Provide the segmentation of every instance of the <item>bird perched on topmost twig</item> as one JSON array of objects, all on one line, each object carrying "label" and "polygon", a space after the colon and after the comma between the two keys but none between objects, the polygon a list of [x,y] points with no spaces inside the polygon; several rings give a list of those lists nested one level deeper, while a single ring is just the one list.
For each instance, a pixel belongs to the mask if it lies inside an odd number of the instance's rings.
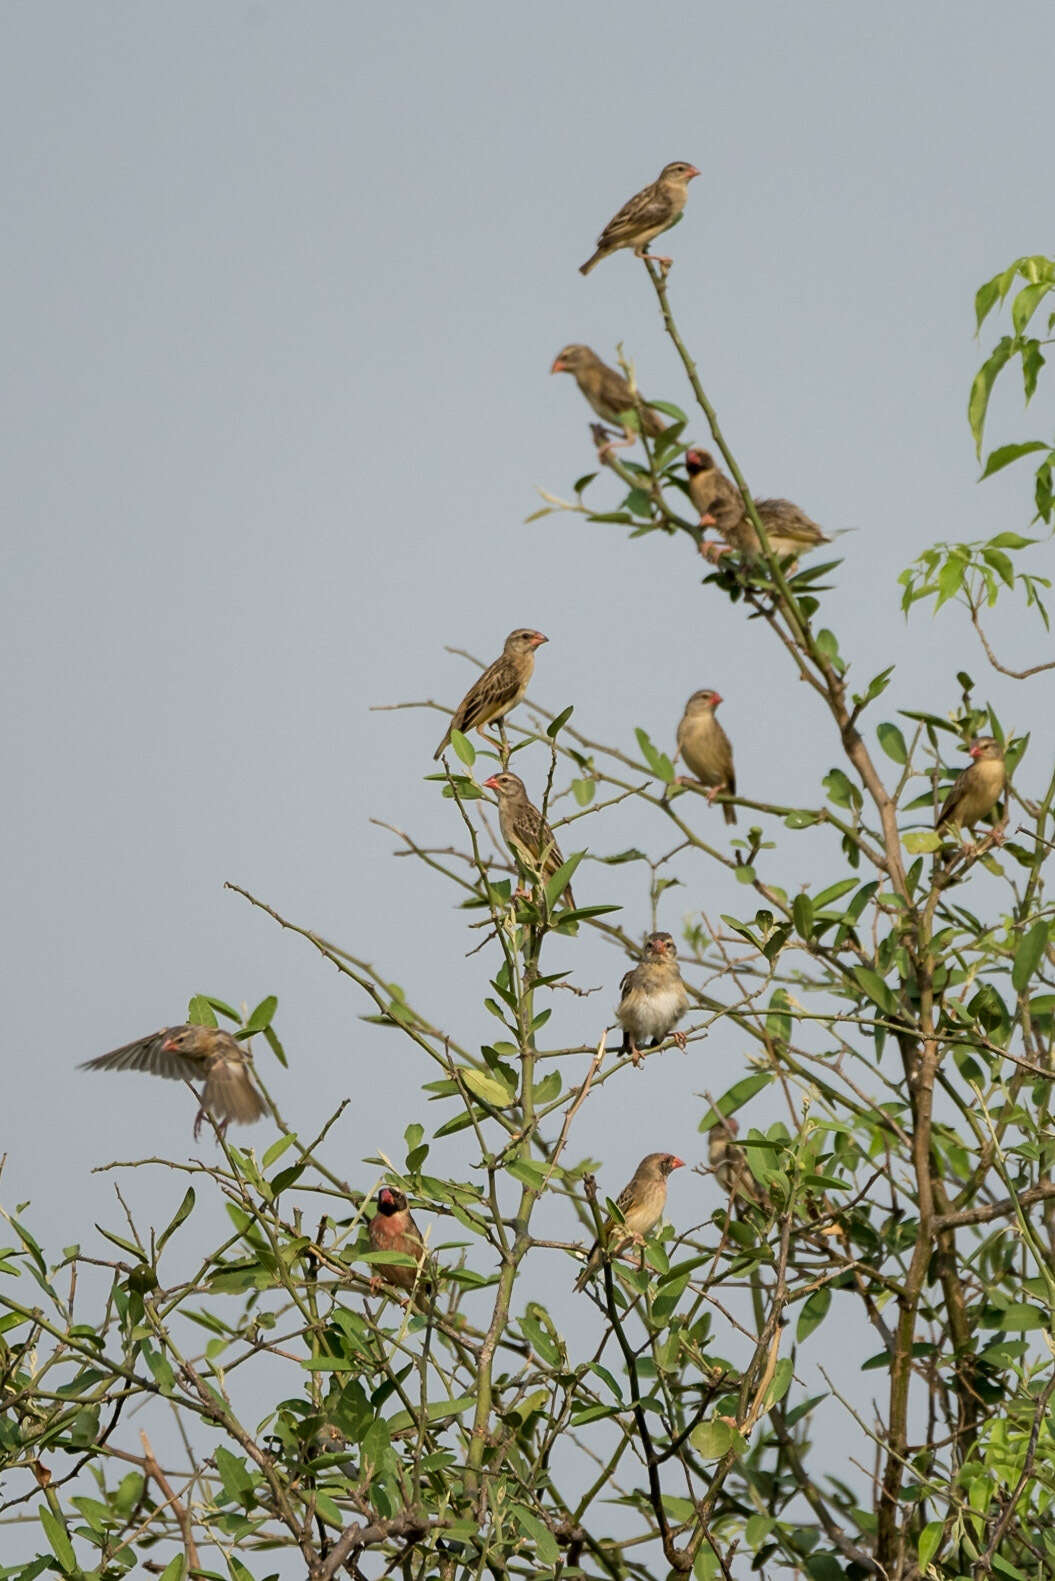
[{"label": "bird perched on topmost twig", "polygon": [[[539,811],[529,800],[523,781],[510,771],[493,775],[482,783],[494,791],[498,798],[499,824],[503,838],[509,847],[519,872],[532,883],[540,879],[544,885],[558,872],[564,861],[555,837]],[[562,895],[565,905],[575,907],[570,883]]]},{"label": "bird perched on topmost twig", "polygon": [[[690,696],[677,729],[677,748],[696,781],[709,789],[707,799],[710,804],[720,791],[735,797],[736,785],[731,744],[727,735],[715,716],[715,709],[722,701],[721,694],[711,689],[699,689]],[[725,802],[723,812],[727,824],[736,824],[735,807]],[[682,778],[678,783],[693,783]]]},{"label": "bird perched on topmost twig", "polygon": [[407,1293],[415,1291],[425,1299],[432,1293],[433,1281],[428,1271],[428,1261],[424,1239],[409,1210],[407,1199],[403,1191],[385,1186],[377,1194],[377,1211],[368,1224],[368,1236],[372,1251],[398,1253],[412,1260],[407,1263],[388,1263],[376,1265],[370,1286],[375,1290],[384,1282]]},{"label": "bird perched on topmost twig", "polygon": [[167,1028],[83,1063],[80,1068],[99,1070],[144,1070],[164,1078],[203,1082],[199,1111],[194,1123],[194,1137],[198,1137],[203,1119],[208,1113],[225,1129],[228,1122],[251,1124],[266,1113],[266,1103],[251,1081],[249,1051],[229,1033],[214,1027],[186,1024]]},{"label": "bird perched on topmost twig", "polygon": [[621,1224],[613,1215],[608,1217],[604,1225],[601,1239],[594,1243],[584,1268],[575,1283],[575,1289],[581,1291],[601,1266],[605,1256],[614,1257],[630,1242],[641,1243],[662,1217],[666,1203],[668,1178],[673,1171],[684,1166],[683,1161],[674,1154],[658,1152],[643,1157],[629,1183],[624,1187],[615,1203],[623,1219]]},{"label": "bird perched on topmost twig", "polygon": [[[758,533],[748,517],[740,492],[728,477],[720,470],[709,452],[693,447],[686,452],[686,468],[689,478],[689,494],[700,513],[701,526],[715,526],[725,541],[724,545],[702,542],[699,551],[711,560],[731,550],[755,560],[762,554]],[[801,509],[787,499],[762,499],[753,502],[767,535],[771,552],[780,560],[797,556],[832,540]]]},{"label": "bird perched on topmost twig", "polygon": [[610,442],[605,449],[623,448],[634,443],[638,435],[625,423],[623,413],[636,410],[643,432],[653,440],[664,432],[666,424],[644,402],[637,408],[634,393],[628,381],[616,370],[607,365],[587,345],[569,344],[558,353],[551,367],[550,373],[567,372],[573,375],[583,396],[602,420],[622,430],[623,440]]},{"label": "bird perched on topmost twig", "polygon": [[977,737],[968,750],[974,762],[957,777],[939,810],[935,826],[940,831],[952,824],[959,832],[964,826],[972,829],[996,807],[1006,785],[1006,768],[1003,750],[995,737]]},{"label": "bird perched on topmost twig", "polygon": [[[621,248],[632,248],[636,257],[645,257],[648,244],[678,220],[686,206],[688,182],[701,173],[694,165],[680,161],[667,163],[655,181],[630,198],[608,223],[598,239],[596,250],[589,260],[580,267],[580,273],[586,275],[605,257]],[[669,267],[672,259],[656,257],[655,261],[663,267]]]},{"label": "bird perched on topmost twig", "polygon": [[656,1047],[669,1035],[684,1049],[686,1042],[685,1035],[673,1030],[689,1007],[689,998],[678,966],[675,942],[668,932],[654,932],[646,941],[641,961],[623,976],[620,984],[621,998],[616,1010],[617,1021],[624,1031],[623,1054],[629,1053],[636,1068],[642,1059],[640,1043]]},{"label": "bird perched on topmost twig", "polygon": [[524,696],[533,674],[537,647],[549,640],[542,633],[528,628],[517,628],[506,639],[502,654],[478,677],[455,710],[444,736],[433,757],[438,760],[448,745],[454,728],[465,734],[474,728],[487,740],[483,727],[504,717]]}]

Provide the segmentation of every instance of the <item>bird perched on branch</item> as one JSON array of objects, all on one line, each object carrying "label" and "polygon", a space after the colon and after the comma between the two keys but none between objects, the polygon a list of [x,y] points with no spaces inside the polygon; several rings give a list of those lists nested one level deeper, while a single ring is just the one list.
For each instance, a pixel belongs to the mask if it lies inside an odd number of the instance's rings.
[{"label": "bird perched on branch", "polygon": [[[523,780],[509,771],[495,774],[482,783],[494,791],[498,799],[499,826],[503,837],[522,876],[532,884],[540,880],[544,885],[558,872],[564,861],[555,837],[539,811],[529,800]],[[567,906],[575,907],[570,884],[564,891],[562,899]]]},{"label": "bird perched on branch", "polygon": [[[758,533],[747,515],[743,499],[735,485],[717,466],[711,453],[692,447],[686,453],[686,468],[689,478],[689,494],[700,513],[700,525],[715,527],[725,541],[724,545],[701,543],[700,550],[707,558],[715,559],[731,550],[752,559],[758,559],[762,552]],[[832,540],[814,521],[789,500],[778,499],[755,499],[753,503],[767,535],[771,552],[780,560],[797,556]]]},{"label": "bird perched on branch", "polygon": [[518,628],[507,636],[501,655],[479,676],[455,710],[446,732],[434,755],[434,760],[438,760],[449,744],[452,730],[456,729],[464,734],[475,728],[485,740],[491,741],[482,727],[504,717],[524,696],[533,674],[537,647],[549,640],[545,635],[529,628]]},{"label": "bird perched on branch", "polygon": [[668,1178],[673,1171],[684,1166],[683,1161],[674,1154],[658,1152],[647,1155],[639,1164],[632,1178],[615,1201],[623,1222],[610,1215],[605,1222],[601,1237],[592,1247],[585,1266],[575,1283],[575,1289],[580,1292],[600,1268],[605,1256],[614,1257],[630,1243],[640,1244],[662,1218],[666,1203]]},{"label": "bird perched on branch", "polygon": [[629,1053],[636,1068],[642,1059],[641,1043],[655,1047],[671,1035],[683,1050],[686,1043],[685,1035],[673,1030],[689,1007],[689,998],[678,966],[675,942],[668,932],[654,932],[646,941],[641,961],[624,976],[620,985],[621,997],[615,1013],[624,1034],[622,1052]]},{"label": "bird perched on branch", "polygon": [[735,1201],[750,1203],[768,1208],[770,1204],[764,1191],[755,1180],[750,1170],[744,1150],[736,1141],[740,1126],[733,1117],[719,1119],[708,1134],[708,1161],[719,1187]]},{"label": "bird perched on branch", "polygon": [[664,432],[666,426],[657,414],[644,403],[636,405],[634,392],[629,383],[618,371],[605,364],[587,345],[569,344],[558,353],[551,367],[550,373],[567,372],[573,375],[584,398],[603,421],[623,431],[624,439],[610,442],[606,448],[623,448],[634,443],[638,435],[625,423],[623,413],[636,410],[643,433],[653,440]]},{"label": "bird perched on branch", "polygon": [[994,810],[1006,786],[1006,769],[1003,749],[995,737],[977,737],[968,749],[973,763],[958,776],[949,791],[937,816],[935,827],[940,831],[950,826],[972,828]]},{"label": "bird perched on branch", "polygon": [[[719,791],[735,797],[736,785],[731,742],[715,716],[715,709],[722,701],[721,694],[711,689],[701,689],[694,692],[689,699],[677,729],[677,748],[697,782],[708,789],[707,801],[712,804]],[[727,824],[736,824],[735,807],[725,802],[723,812]],[[680,777],[679,783],[685,784],[693,782]]]},{"label": "bird perched on branch", "polygon": [[[673,225],[680,217],[686,205],[688,183],[701,173],[694,165],[680,161],[667,163],[655,181],[630,198],[608,223],[598,239],[596,251],[579,270],[585,276],[604,258],[618,249],[632,248],[636,257],[643,258],[650,242]],[[672,259],[656,257],[654,261],[668,268]]]},{"label": "bird perched on branch", "polygon": [[249,1051],[228,1032],[204,1025],[181,1025],[167,1028],[83,1063],[79,1068],[98,1070],[143,1070],[164,1078],[203,1082],[199,1111],[194,1123],[194,1137],[198,1137],[204,1116],[208,1113],[225,1129],[229,1122],[252,1124],[266,1113],[266,1103],[251,1081]]},{"label": "bird perched on branch", "polygon": [[370,1287],[376,1291],[383,1282],[405,1292],[415,1292],[426,1299],[431,1294],[434,1282],[428,1270],[428,1260],[424,1239],[409,1210],[407,1199],[401,1190],[385,1186],[378,1192],[376,1213],[369,1222],[368,1233],[371,1249],[376,1252],[400,1253],[413,1261],[409,1263],[388,1263],[376,1265]]}]

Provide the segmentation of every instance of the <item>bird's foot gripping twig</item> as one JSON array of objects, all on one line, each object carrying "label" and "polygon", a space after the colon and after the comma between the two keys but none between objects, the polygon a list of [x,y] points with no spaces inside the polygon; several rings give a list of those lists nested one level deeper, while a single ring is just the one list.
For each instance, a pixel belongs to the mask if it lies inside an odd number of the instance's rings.
[{"label": "bird's foot gripping twig", "polygon": [[701,540],[699,547],[699,552],[708,562],[716,565],[720,563],[722,557],[732,552],[729,545],[707,540]]},{"label": "bird's foot gripping twig", "polygon": [[685,1052],[687,1048],[687,1038],[685,1033],[675,1029],[671,1034],[673,1040],[682,1052]]}]

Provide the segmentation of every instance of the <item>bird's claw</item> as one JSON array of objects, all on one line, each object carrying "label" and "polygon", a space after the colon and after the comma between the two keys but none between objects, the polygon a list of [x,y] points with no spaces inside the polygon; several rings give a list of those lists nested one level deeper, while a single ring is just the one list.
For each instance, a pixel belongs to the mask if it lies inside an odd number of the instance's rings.
[{"label": "bird's claw", "polygon": [[675,1031],[671,1034],[674,1041],[680,1049],[684,1052],[687,1046],[687,1038],[685,1032]]},{"label": "bird's claw", "polygon": [[725,544],[720,544],[713,541],[704,540],[699,543],[699,553],[709,562],[717,565],[723,556],[731,552],[729,546]]}]

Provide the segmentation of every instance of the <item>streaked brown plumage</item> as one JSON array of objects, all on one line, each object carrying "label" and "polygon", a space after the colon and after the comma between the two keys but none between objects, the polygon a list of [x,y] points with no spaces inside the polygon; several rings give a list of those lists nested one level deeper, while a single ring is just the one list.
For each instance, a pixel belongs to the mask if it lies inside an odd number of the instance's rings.
[{"label": "streaked brown plumage", "polygon": [[615,1013],[624,1034],[622,1052],[629,1053],[636,1067],[643,1057],[640,1045],[657,1046],[670,1036],[684,1049],[686,1040],[684,1034],[673,1030],[689,1007],[689,998],[678,967],[675,942],[668,932],[655,932],[646,940],[641,962],[623,976],[620,985],[621,998]]},{"label": "streaked brown plumage", "polygon": [[767,1209],[770,1205],[767,1195],[752,1175],[743,1149],[735,1140],[739,1131],[738,1122],[732,1117],[718,1120],[708,1133],[708,1161],[720,1188],[737,1203],[749,1202]]},{"label": "streaked brown plumage", "polygon": [[994,810],[1003,792],[1006,782],[1006,769],[1003,751],[998,741],[992,737],[981,737],[976,739],[968,750],[973,760],[972,764],[958,776],[948,793],[937,816],[935,828],[940,830],[951,825],[972,828]]},{"label": "streaked brown plumage", "polygon": [[601,1239],[592,1247],[585,1266],[575,1283],[575,1289],[581,1291],[600,1268],[605,1256],[614,1257],[629,1244],[642,1242],[663,1216],[666,1203],[668,1177],[675,1169],[684,1167],[683,1161],[672,1153],[655,1152],[642,1159],[629,1183],[625,1186],[615,1202],[622,1216],[622,1224],[611,1215],[605,1222]]},{"label": "streaked brown plumage", "polygon": [[[552,832],[539,811],[530,801],[522,780],[512,772],[502,772],[492,776],[482,783],[496,792],[501,833],[513,856],[519,872],[530,882],[548,882],[563,864],[564,859]],[[562,900],[568,907],[575,907],[570,884],[563,893]]]},{"label": "streaked brown plumage", "polygon": [[[644,257],[648,243],[673,225],[683,212],[687,199],[688,183],[701,172],[688,162],[676,161],[666,164],[655,181],[631,197],[608,223],[598,239],[596,251],[579,269],[586,276],[604,257],[621,248],[632,248],[636,257]],[[671,259],[656,257],[656,262],[669,266]]]},{"label": "streaked brown plumage", "polygon": [[[723,699],[715,690],[706,688],[695,691],[688,701],[677,729],[677,748],[697,782],[708,788],[708,801],[712,802],[719,791],[735,797],[736,785],[731,742],[713,712]],[[732,805],[724,803],[723,812],[727,824],[736,824],[736,812]],[[692,783],[681,778],[678,783]]]},{"label": "streaked brown plumage", "polygon": [[569,344],[558,353],[551,367],[550,373],[567,372],[573,375],[584,398],[602,420],[622,430],[625,438],[609,448],[621,448],[634,443],[638,435],[625,423],[622,414],[636,409],[644,434],[654,439],[662,433],[666,426],[657,414],[642,402],[640,408],[636,407],[634,394],[628,381],[616,370],[607,365],[586,345]]},{"label": "streaked brown plumage", "polygon": [[537,647],[549,640],[542,633],[529,628],[519,628],[508,634],[502,654],[479,676],[456,709],[445,734],[434,755],[434,760],[438,760],[449,744],[452,730],[456,729],[464,734],[475,728],[487,740],[482,727],[504,717],[525,695],[533,673]]},{"label": "streaked brown plumage", "polygon": [[433,1282],[428,1271],[428,1260],[424,1240],[409,1210],[407,1199],[402,1191],[389,1187],[382,1187],[377,1196],[377,1212],[369,1222],[368,1235],[372,1251],[398,1253],[413,1260],[411,1264],[387,1263],[375,1265],[371,1284],[376,1290],[383,1282],[408,1293],[416,1289],[419,1296],[427,1297],[431,1293]]},{"label": "streaked brown plumage", "polygon": [[[731,550],[755,560],[761,556],[761,545],[757,532],[747,516],[740,492],[733,483],[717,466],[711,453],[692,447],[685,453],[690,496],[700,512],[701,526],[715,526],[728,548],[701,543],[701,551],[711,558]],[[771,551],[779,560],[798,556],[832,539],[800,509],[789,500],[756,498],[754,504],[768,538]]]},{"label": "streaked brown plumage", "polygon": [[166,1028],[83,1063],[81,1069],[106,1070],[143,1070],[164,1078],[203,1082],[199,1112],[195,1120],[194,1134],[197,1138],[204,1116],[208,1113],[224,1127],[230,1122],[250,1124],[266,1114],[266,1104],[251,1080],[249,1050],[226,1031],[212,1027],[185,1024]]}]

